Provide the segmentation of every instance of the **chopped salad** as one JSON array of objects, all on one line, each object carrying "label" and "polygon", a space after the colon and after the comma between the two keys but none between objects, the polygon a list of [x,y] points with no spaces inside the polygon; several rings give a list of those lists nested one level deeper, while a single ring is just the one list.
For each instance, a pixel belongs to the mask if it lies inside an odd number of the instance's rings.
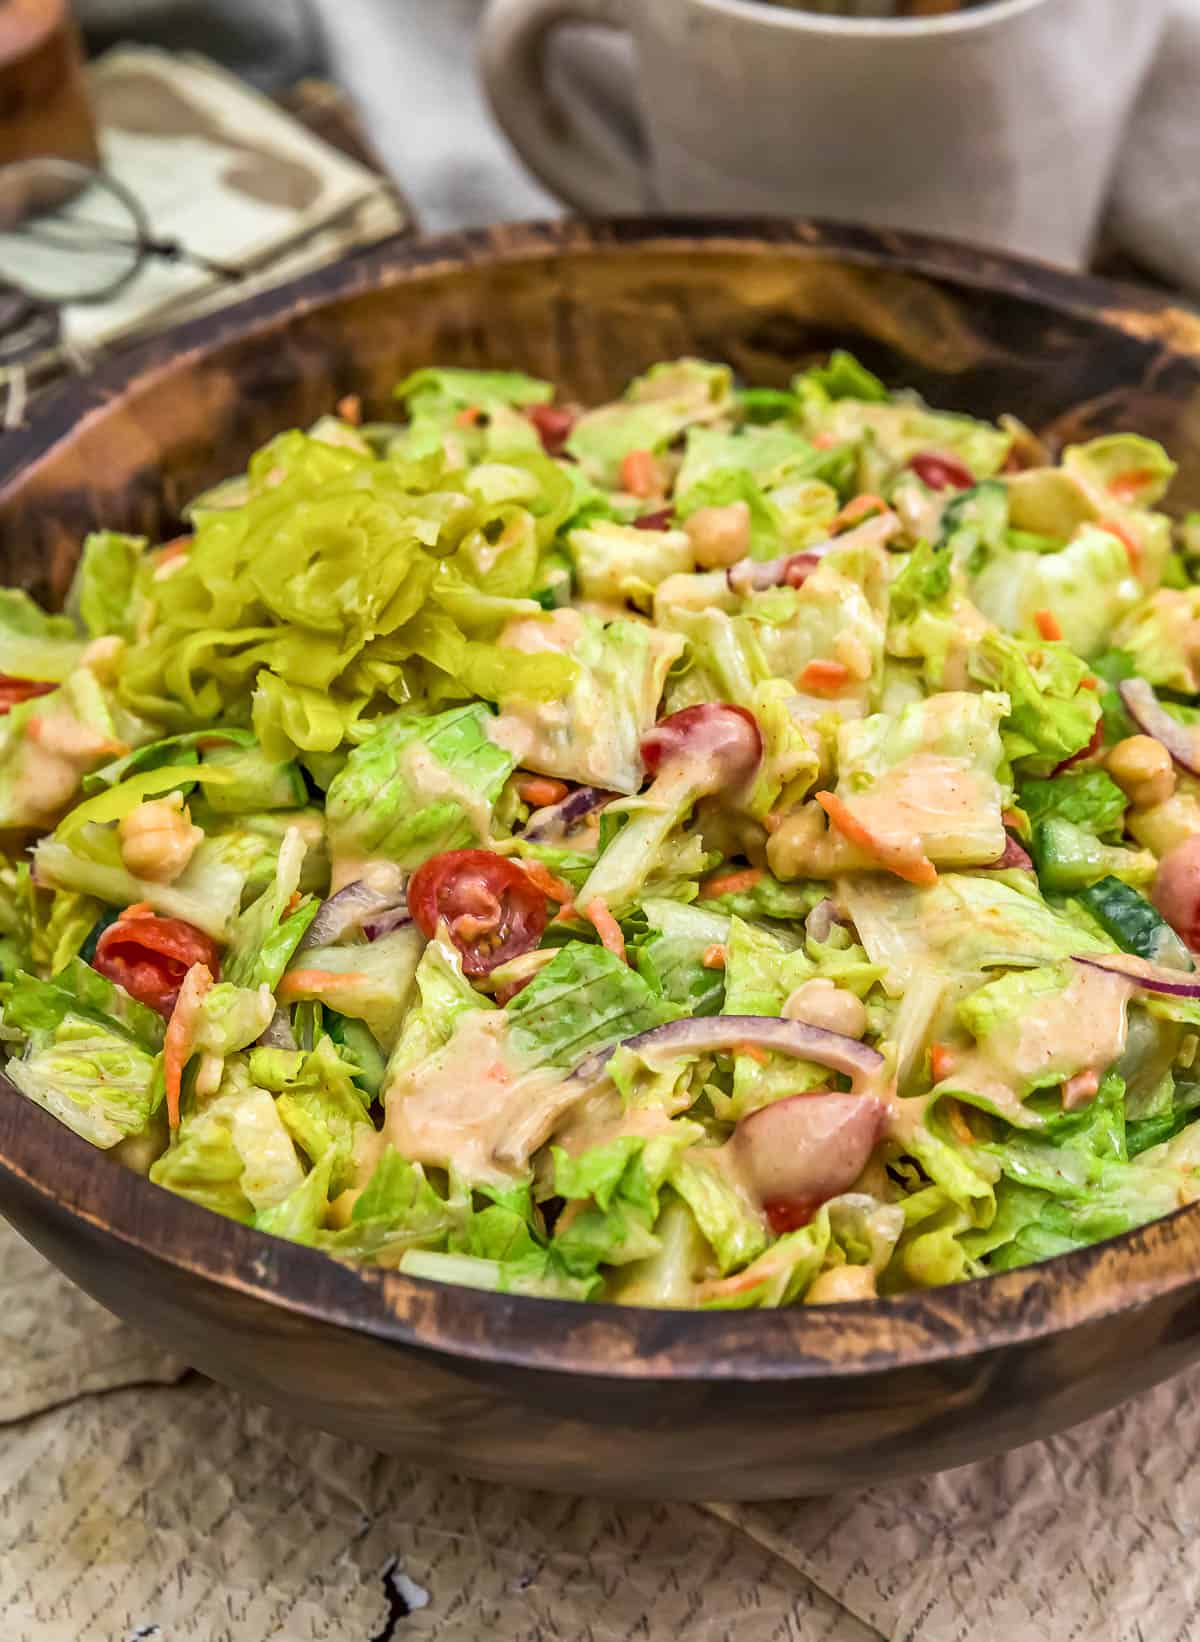
[{"label": "chopped salad", "polygon": [[782,389],[740,388],[725,366],[688,359],[654,366],[613,403],[581,410],[521,373],[426,368],[399,385],[396,420],[365,424],[353,398],[307,431],[286,431],[186,510],[187,533],[163,545],[105,530],[88,537],[64,612],[47,615],[20,589],[0,590],[0,995],[10,1083],[80,1136],[193,1203],[333,1256],[501,1292],[672,1307],[742,1308],[869,1298],[1003,1271],[1103,1239],[1172,1211],[1200,1191],[1200,529],[1156,511],[1174,467],[1154,441],[1122,433],[1053,452],[1021,424],[938,412],[838,353]]}]

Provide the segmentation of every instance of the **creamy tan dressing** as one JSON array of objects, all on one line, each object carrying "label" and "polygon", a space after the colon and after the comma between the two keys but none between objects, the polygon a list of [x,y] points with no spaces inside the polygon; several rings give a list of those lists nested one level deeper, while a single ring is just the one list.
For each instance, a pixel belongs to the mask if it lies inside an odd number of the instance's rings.
[{"label": "creamy tan dressing", "polygon": [[842,799],[858,821],[896,856],[927,857],[939,863],[955,866],[988,864],[1002,856],[1006,843],[997,784],[991,777],[965,765],[961,759],[921,751],[904,760],[880,776],[867,791],[844,794]]},{"label": "creamy tan dressing", "polygon": [[422,742],[412,741],[402,752],[400,762],[402,775],[414,793],[415,807],[442,800],[450,800],[459,806],[470,821],[481,845],[489,844],[491,833],[491,807],[485,797],[461,781],[435,757]]},{"label": "creamy tan dressing", "polygon": [[1060,1071],[1064,1080],[1083,1070],[1095,1070],[1101,1077],[1124,1054],[1127,1032],[1127,1006],[1135,990],[1135,982],[1103,970],[1077,965],[1077,972],[1059,993],[1042,995],[1014,1034],[959,1054],[943,1083],[949,1087],[959,1087],[989,1099],[1001,1113],[1017,1113],[1017,1121],[1026,1121],[1019,1089]]},{"label": "creamy tan dressing", "polygon": [[81,777],[104,759],[123,755],[129,751],[126,745],[81,722],[69,712],[52,712],[32,717],[26,724],[15,764],[12,798],[13,811],[30,824],[54,819],[76,795]]},{"label": "creamy tan dressing", "polygon": [[424,1164],[454,1169],[475,1184],[510,1185],[526,1176],[530,1159],[568,1112],[588,1097],[592,1086],[551,1069],[520,1071],[506,1058],[503,1042],[506,1020],[499,1011],[474,1011],[461,1018],[451,1042],[433,1056],[402,1072],[386,1089],[383,1137],[405,1157]]},{"label": "creamy tan dressing", "polygon": [[555,1143],[572,1156],[577,1156],[595,1147],[607,1144],[628,1135],[652,1139],[670,1132],[671,1116],[660,1107],[632,1108],[626,1110],[619,1093],[609,1082],[587,1095],[567,1116],[555,1136]]}]

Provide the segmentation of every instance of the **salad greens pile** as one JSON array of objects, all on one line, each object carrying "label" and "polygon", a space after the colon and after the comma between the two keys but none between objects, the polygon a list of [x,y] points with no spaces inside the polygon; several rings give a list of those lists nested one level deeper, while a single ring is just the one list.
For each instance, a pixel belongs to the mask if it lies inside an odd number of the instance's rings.
[{"label": "salad greens pile", "polygon": [[399,385],[396,421],[361,424],[352,400],[308,431],[285,432],[186,510],[188,534],[162,545],[105,530],[87,538],[65,612],[47,615],[19,590],[0,590],[0,1024],[11,1084],[78,1134],[193,1203],[340,1258],[503,1292],[681,1307],[754,1307],[863,1298],[1003,1271],[1120,1233],[1193,1200],[1200,1184],[1200,533],[1156,511],[1174,467],[1153,441],[1115,434],[1052,455],[1027,428],[937,412],[838,353],[782,389],[739,389],[726,367],[689,359],[654,366],[613,403],[582,411],[520,373],[425,369]]}]

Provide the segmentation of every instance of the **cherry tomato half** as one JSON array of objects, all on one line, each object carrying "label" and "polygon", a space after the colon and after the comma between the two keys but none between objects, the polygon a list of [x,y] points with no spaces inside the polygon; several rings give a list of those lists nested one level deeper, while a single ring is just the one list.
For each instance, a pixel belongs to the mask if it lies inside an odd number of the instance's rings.
[{"label": "cherry tomato half", "polygon": [[972,488],[976,482],[970,470],[956,458],[939,452],[932,451],[919,453],[911,458],[907,465],[931,490],[938,491],[952,489],[963,490]]},{"label": "cherry tomato half", "polygon": [[120,918],[101,933],[92,962],[95,969],[166,1018],[170,1017],[188,969],[197,962],[206,966],[215,980],[219,975],[219,959],[216,945],[209,936],[185,921],[138,912],[136,916]]},{"label": "cherry tomato half", "polygon": [[0,674],[0,716],[6,715],[16,706],[24,702],[53,692],[58,686],[52,683],[31,680]]},{"label": "cherry tomato half", "polygon": [[641,751],[644,765],[651,774],[656,774],[665,766],[687,758],[707,758],[712,765],[714,789],[746,780],[757,769],[763,754],[762,736],[753,713],[737,705],[705,703],[682,709],[661,720],[642,738]]},{"label": "cherry tomato half", "polygon": [[536,947],[548,921],[547,899],[516,862],[487,850],[469,849],[442,853],[429,859],[415,872],[408,887],[408,906],[414,920],[428,938],[433,938],[442,919],[446,922],[452,940],[462,954],[464,975],[481,977],[504,962]]},{"label": "cherry tomato half", "polygon": [[768,1200],[762,1207],[774,1236],[782,1236],[801,1228],[809,1223],[821,1205],[821,1200],[816,1198],[781,1199]]}]

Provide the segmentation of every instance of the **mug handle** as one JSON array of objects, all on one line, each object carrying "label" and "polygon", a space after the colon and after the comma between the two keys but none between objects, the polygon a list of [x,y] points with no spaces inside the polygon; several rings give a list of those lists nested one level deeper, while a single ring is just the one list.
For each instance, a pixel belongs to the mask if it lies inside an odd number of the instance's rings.
[{"label": "mug handle", "polygon": [[647,177],[637,158],[615,136],[606,144],[551,95],[545,73],[547,43],[556,28],[570,22],[597,25],[619,31],[630,28],[631,0],[493,0],[482,25],[479,50],[483,81],[498,122],[526,165],[546,186],[572,206],[591,214],[637,213],[647,206]]}]

